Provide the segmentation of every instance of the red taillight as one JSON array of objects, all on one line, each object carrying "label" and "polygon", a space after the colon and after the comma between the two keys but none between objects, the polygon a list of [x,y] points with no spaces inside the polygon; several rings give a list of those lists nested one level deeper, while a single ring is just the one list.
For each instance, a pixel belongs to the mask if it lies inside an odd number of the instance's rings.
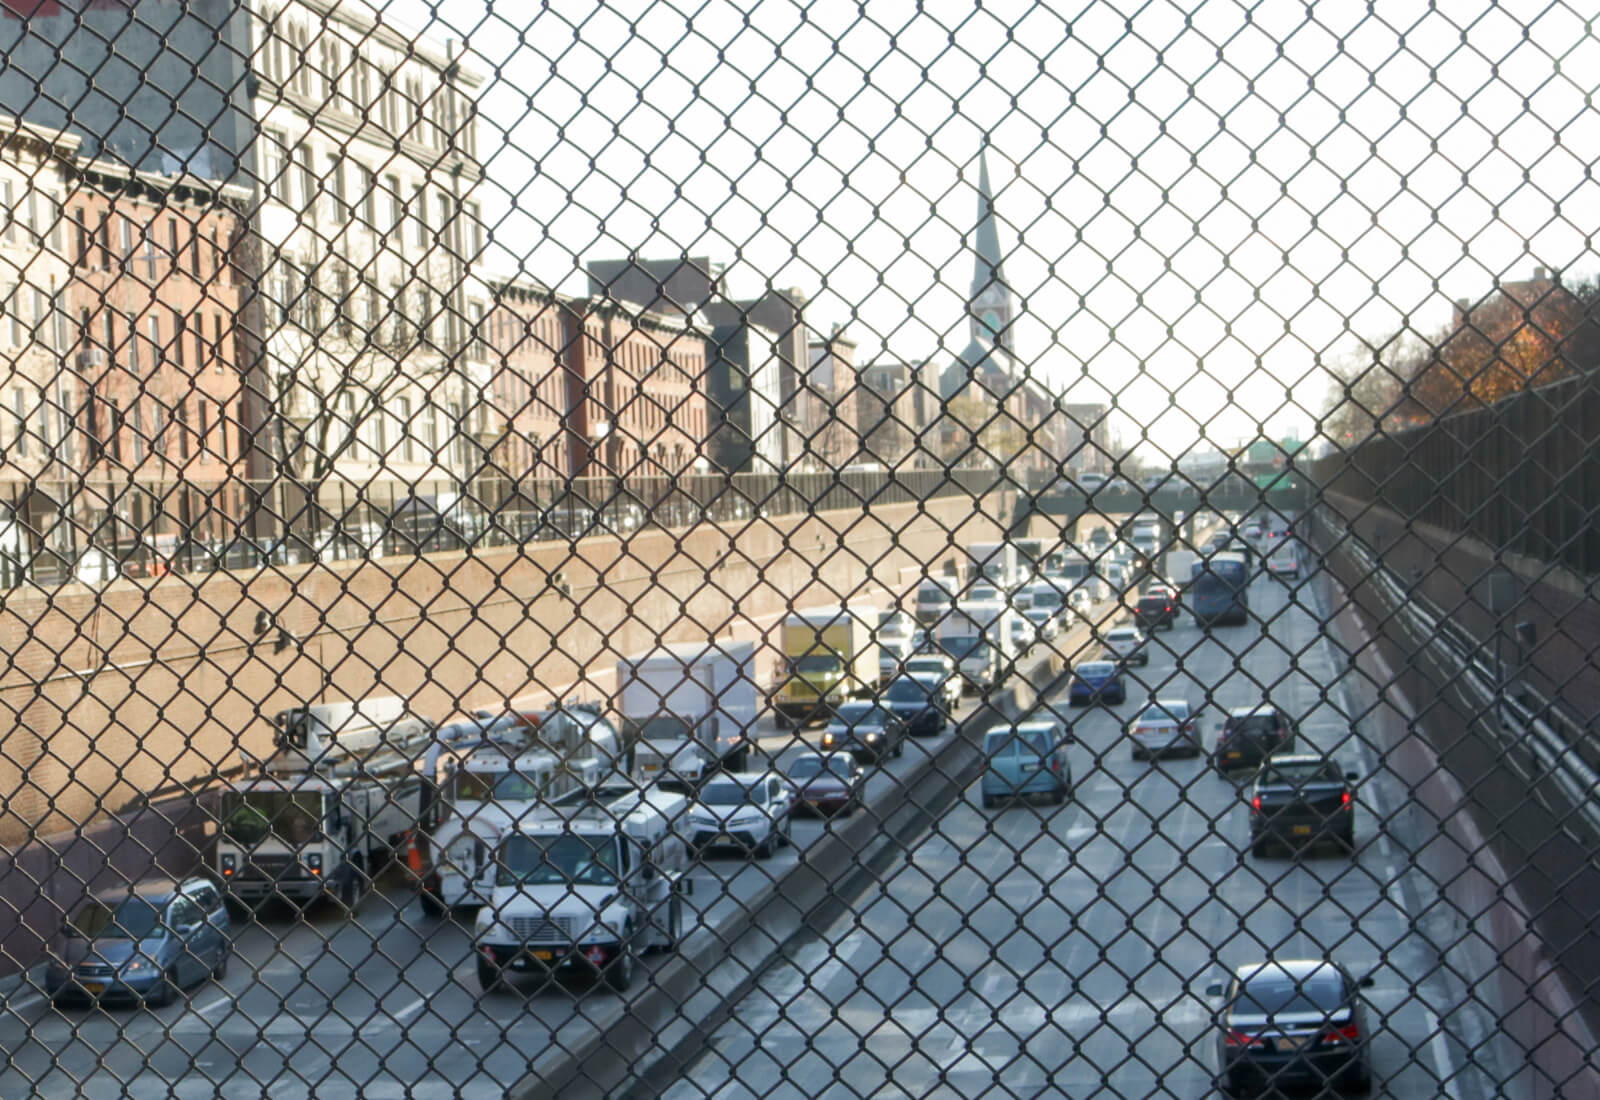
[{"label": "red taillight", "polygon": [[1327,1031],[1321,1037],[1321,1042],[1326,1045],[1339,1045],[1358,1042],[1360,1038],[1359,1027],[1354,1021],[1344,1026]]},{"label": "red taillight", "polygon": [[1352,794],[1349,790],[1342,792],[1342,804],[1345,809],[1350,809],[1352,802]]},{"label": "red taillight", "polygon": [[1254,1037],[1250,1033],[1231,1029],[1226,1034],[1224,1040],[1226,1046],[1249,1046],[1252,1042]]},{"label": "red taillight", "polygon": [[1260,812],[1262,807],[1262,800],[1260,796],[1255,796],[1252,800],[1252,807],[1255,812]]},{"label": "red taillight", "polygon": [[231,878],[234,873],[234,869],[230,867],[223,867],[222,873],[225,878]]}]

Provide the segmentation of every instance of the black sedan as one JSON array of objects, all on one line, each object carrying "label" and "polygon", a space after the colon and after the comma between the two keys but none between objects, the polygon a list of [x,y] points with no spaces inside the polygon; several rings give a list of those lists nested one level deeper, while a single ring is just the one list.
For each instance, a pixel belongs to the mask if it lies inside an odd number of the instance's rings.
[{"label": "black sedan", "polygon": [[1259,768],[1272,754],[1290,749],[1294,744],[1295,732],[1292,722],[1282,710],[1271,704],[1231,709],[1226,716],[1213,752],[1213,765],[1220,774],[1246,768]]},{"label": "black sedan", "polygon": [[1354,814],[1356,772],[1342,772],[1334,759],[1312,755],[1282,755],[1270,757],[1257,774],[1250,793],[1250,829],[1252,854],[1259,858],[1266,855],[1275,840],[1295,850],[1330,841],[1349,854],[1355,847]]},{"label": "black sedan", "polygon": [[1208,996],[1226,996],[1226,1004],[1216,1021],[1219,1085],[1229,1095],[1266,1087],[1273,1091],[1294,1086],[1306,1086],[1325,1096],[1335,1089],[1367,1093],[1372,1083],[1368,1014],[1358,990],[1373,985],[1371,977],[1356,981],[1341,967],[1327,960],[1261,961],[1237,968],[1226,986],[1218,982],[1207,989]]},{"label": "black sedan", "polygon": [[880,702],[906,725],[907,732],[913,736],[935,736],[944,729],[948,721],[941,684],[934,676],[927,674],[907,674],[895,678],[883,692]]},{"label": "black sedan", "polygon": [[861,762],[879,763],[891,756],[898,757],[903,753],[903,743],[907,735],[905,724],[882,703],[852,700],[839,706],[822,736],[821,747],[826,752],[848,752]]}]

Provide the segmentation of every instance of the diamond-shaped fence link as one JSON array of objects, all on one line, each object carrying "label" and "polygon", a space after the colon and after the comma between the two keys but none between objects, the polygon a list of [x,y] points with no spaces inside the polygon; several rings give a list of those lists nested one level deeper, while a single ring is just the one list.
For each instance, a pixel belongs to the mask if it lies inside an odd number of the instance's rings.
[{"label": "diamond-shaped fence link", "polygon": [[1599,1097],[1599,564],[1600,293],[1594,244],[1597,35],[1576,4],[781,4],[0,0],[0,581],[6,661],[0,673],[0,1097],[1152,1097],[1355,1093],[1460,1099]]}]

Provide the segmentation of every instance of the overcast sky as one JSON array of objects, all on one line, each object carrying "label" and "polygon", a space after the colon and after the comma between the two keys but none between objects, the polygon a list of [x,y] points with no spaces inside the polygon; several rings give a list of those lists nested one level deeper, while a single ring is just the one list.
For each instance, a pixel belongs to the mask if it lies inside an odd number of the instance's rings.
[{"label": "overcast sky", "polygon": [[973,265],[960,236],[974,225],[978,151],[988,141],[1009,281],[1026,302],[1015,343],[1035,376],[1077,401],[1116,398],[1130,436],[1142,428],[1172,449],[1254,433],[1257,423],[1306,435],[1327,389],[1319,364],[1347,352],[1355,340],[1408,324],[1430,333],[1447,321],[1447,303],[1549,266],[1589,276],[1600,188],[1587,174],[1600,143],[1600,115],[1583,101],[1600,67],[1600,46],[1568,8],[1535,2],[1419,2],[1315,4],[1270,0],[1243,7],[1235,2],[1043,4],[946,0],[614,4],[396,0],[385,11],[438,37],[464,39],[474,65],[489,76],[480,139],[489,178],[481,195],[508,265],[570,288],[584,260],[623,255],[706,255],[729,264],[735,292],[794,286],[812,297],[812,327],[846,323],[866,356],[949,359],[968,339],[963,306]]}]

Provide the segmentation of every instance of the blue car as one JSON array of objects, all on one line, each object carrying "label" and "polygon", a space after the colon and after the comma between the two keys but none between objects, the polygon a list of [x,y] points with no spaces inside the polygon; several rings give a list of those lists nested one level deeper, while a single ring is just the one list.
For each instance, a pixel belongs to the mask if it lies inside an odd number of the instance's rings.
[{"label": "blue car", "polygon": [[78,999],[164,1004],[175,998],[181,990],[210,978],[222,979],[232,952],[229,917],[220,890],[208,879],[198,877],[181,881],[148,882],[89,899],[62,928],[52,948],[45,979],[47,992],[55,1000]]},{"label": "blue car", "polygon": [[1126,701],[1126,687],[1119,664],[1111,661],[1090,661],[1081,663],[1074,668],[1068,691],[1070,705],[1091,705],[1097,702],[1119,704]]}]

